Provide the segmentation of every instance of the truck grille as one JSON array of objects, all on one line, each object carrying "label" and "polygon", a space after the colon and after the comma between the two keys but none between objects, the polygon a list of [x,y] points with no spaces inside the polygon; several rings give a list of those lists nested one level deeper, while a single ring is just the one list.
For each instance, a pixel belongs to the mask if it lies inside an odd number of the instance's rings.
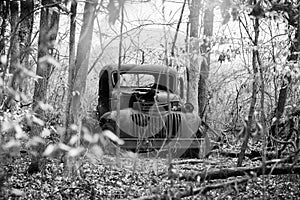
[{"label": "truck grille", "polygon": [[141,113],[137,113],[139,114],[133,114],[132,113],[131,118],[134,123],[133,124],[133,130],[135,133],[135,135],[138,135],[142,137],[147,136],[153,138],[160,138],[175,137],[181,130],[181,123],[182,119],[180,114],[176,113],[171,113],[169,116],[168,114],[163,116],[161,115],[149,115]]}]

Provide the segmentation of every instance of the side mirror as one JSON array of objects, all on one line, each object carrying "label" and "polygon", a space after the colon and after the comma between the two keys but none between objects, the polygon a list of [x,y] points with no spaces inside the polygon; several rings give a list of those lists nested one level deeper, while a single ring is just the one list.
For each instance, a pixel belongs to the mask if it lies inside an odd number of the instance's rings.
[{"label": "side mirror", "polygon": [[118,75],[116,71],[112,73],[112,84],[114,88],[117,84],[118,80]]}]

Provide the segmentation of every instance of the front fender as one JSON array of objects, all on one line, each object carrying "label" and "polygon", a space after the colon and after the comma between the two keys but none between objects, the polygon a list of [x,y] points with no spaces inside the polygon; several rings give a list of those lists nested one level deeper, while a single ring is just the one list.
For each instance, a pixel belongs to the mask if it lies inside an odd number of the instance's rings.
[{"label": "front fender", "polygon": [[182,113],[182,114],[184,121],[182,125],[183,126],[182,129],[181,135],[179,135],[179,137],[184,138],[190,138],[194,136],[192,135],[195,135],[199,129],[201,122],[201,120],[199,116],[193,113]]},{"label": "front fender", "polygon": [[[102,115],[100,119],[100,125],[102,129],[103,130],[108,129],[115,133],[116,133],[117,117],[117,111],[110,111],[112,112],[108,112]],[[126,127],[130,126],[131,123],[129,119],[131,114],[131,109],[122,109],[124,110],[120,110],[120,120],[119,118],[120,123],[118,125],[121,131],[126,132],[124,133],[130,132],[130,129],[126,128]]]},{"label": "front fender", "polygon": [[[117,112],[115,111],[110,112],[106,113],[102,116],[100,120],[100,124],[103,130],[108,129],[115,132],[117,124],[121,132],[131,137],[146,138],[155,137],[155,135],[159,133],[165,128],[166,118],[168,116],[168,112],[162,113],[158,113],[151,115],[146,114],[129,108],[120,110],[120,116],[118,125],[117,123]],[[171,112],[172,115],[180,116],[180,122],[178,125],[178,129],[176,133],[175,137],[185,138],[189,138],[194,137],[200,127],[201,121],[200,117],[192,113],[175,112]],[[173,124],[175,122],[175,118],[171,118]]]}]

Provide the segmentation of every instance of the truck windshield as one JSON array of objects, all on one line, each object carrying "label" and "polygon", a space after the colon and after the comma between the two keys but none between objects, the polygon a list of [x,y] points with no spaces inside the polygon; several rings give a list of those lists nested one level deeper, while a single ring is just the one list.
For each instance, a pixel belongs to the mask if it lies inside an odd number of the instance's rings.
[{"label": "truck windshield", "polygon": [[[167,75],[165,74],[151,73],[146,73],[138,72],[140,73],[132,72],[121,72],[120,75],[120,87],[123,88],[142,88],[149,87],[156,88],[164,90],[167,90]],[[176,79],[171,74],[169,77],[169,85],[170,91],[175,91],[175,83]],[[113,86],[115,87],[118,80],[117,77],[117,72],[113,73]]]},{"label": "truck windshield", "polygon": [[122,73],[124,74],[120,74],[120,86],[123,87],[146,87],[152,84],[154,84],[155,80],[155,78],[153,75],[147,74],[140,74]]}]

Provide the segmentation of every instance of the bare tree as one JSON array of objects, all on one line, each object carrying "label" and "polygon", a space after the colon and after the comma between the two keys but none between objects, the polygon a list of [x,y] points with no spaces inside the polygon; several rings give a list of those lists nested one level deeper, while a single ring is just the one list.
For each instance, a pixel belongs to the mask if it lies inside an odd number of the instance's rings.
[{"label": "bare tree", "polygon": [[[257,100],[257,95],[258,89],[259,89],[257,80],[259,75],[258,72],[258,63],[259,53],[257,49],[253,49],[252,52],[252,63],[253,75],[252,90],[250,106],[248,116],[246,121],[245,134],[243,142],[241,147],[241,151],[238,157],[237,165],[238,167],[242,166],[242,164],[248,144],[249,139],[251,134],[251,128],[254,118],[255,104],[256,106]],[[254,31],[254,38],[252,41],[253,45],[256,46],[258,45],[259,33],[259,18],[255,18],[253,23]]]},{"label": "bare tree", "polygon": [[[36,74],[42,78],[38,79],[35,85],[33,98],[34,102],[33,106],[36,107],[39,102],[46,102],[48,82],[52,68],[53,67],[51,61],[49,60],[50,52],[54,47],[54,43],[56,39],[58,31],[59,17],[59,12],[54,8],[50,6],[53,5],[52,0],[42,0],[42,6],[45,6],[41,9],[40,24],[40,30],[38,44],[38,62]],[[42,114],[39,111],[38,114]]]},{"label": "bare tree", "polygon": [[[205,55],[203,56],[203,60],[201,63],[200,75],[199,80],[198,90],[199,94],[198,93],[199,113],[200,117],[203,118],[207,103],[207,95],[208,97],[207,90],[207,80],[209,75],[210,65],[210,52],[211,44],[210,40],[213,35],[213,31],[214,11],[214,3],[211,7],[211,5],[207,5],[207,7],[204,12],[204,35],[205,37],[204,42],[201,46],[201,53]],[[211,4],[212,2],[207,0],[206,4]]]},{"label": "bare tree", "polygon": [[188,84],[189,90],[187,99],[188,99],[191,104],[193,104],[194,108],[194,112],[198,112],[198,86],[200,70],[200,63],[199,39],[199,21],[200,5],[200,1],[198,0],[192,0],[190,7],[189,23],[190,25],[190,50],[189,48],[190,54],[190,66],[188,70],[188,74],[189,80]]},{"label": "bare tree", "polygon": [[[300,7],[295,4],[291,1],[283,1],[285,2],[281,2],[277,3],[271,2],[272,4],[271,11],[277,11],[278,13],[282,13],[286,16],[288,24],[294,27],[295,29],[295,33],[294,38],[291,42],[290,48],[289,49],[290,53],[287,59],[290,63],[294,62],[295,63],[299,62],[300,39],[300,19],[299,15]],[[289,96],[289,92],[288,92],[290,88],[292,80],[292,75],[288,72],[284,74],[282,83],[279,92],[277,103],[273,117],[274,117],[275,121],[271,126],[270,135],[275,136],[277,136],[279,129],[278,127],[280,118],[281,118],[284,112],[286,104],[286,102]],[[297,5],[299,4],[299,1],[297,1]]]},{"label": "bare tree", "polygon": [[[1,17],[2,21],[0,29],[0,37],[1,35],[0,44],[0,55],[5,55],[5,34],[6,30],[7,22],[9,11],[9,1],[7,0],[5,1],[1,1],[0,4]],[[3,70],[2,68],[1,72]]]},{"label": "bare tree", "polygon": [[[19,37],[16,36],[19,34],[19,28],[18,24],[20,12],[19,6],[19,2],[17,1],[10,1],[10,20],[11,30],[12,34],[10,44],[11,48],[10,55],[10,66],[9,71],[10,73],[14,73],[19,66],[20,64],[20,46]],[[16,83],[12,83],[12,87],[16,90],[18,87],[17,83],[15,82]]]},{"label": "bare tree", "polygon": [[[30,50],[32,34],[34,18],[34,12],[33,14],[34,5],[34,1],[32,0],[23,0],[25,1],[21,1],[21,7],[20,20],[22,20],[20,24],[19,36],[20,46],[20,60],[22,67],[24,67],[28,69],[32,69],[29,62]],[[28,81],[24,81],[21,85],[21,89],[26,95],[28,92]]]},{"label": "bare tree", "polygon": [[[69,124],[70,120],[70,112],[72,96],[72,92],[73,84],[75,76],[74,71],[75,73],[75,58],[76,60],[75,53],[75,45],[76,25],[76,20],[75,22],[77,11],[77,3],[76,1],[72,1],[71,7],[70,24],[70,28],[69,47],[69,63],[68,76],[68,80],[69,92],[67,96],[66,115],[66,119],[65,124],[66,128]],[[67,142],[70,137],[69,135],[66,135],[64,139]]]},{"label": "bare tree", "polygon": [[[41,8],[40,23],[40,30],[38,44],[38,63],[37,67],[36,74],[41,77],[35,84],[33,99],[33,108],[37,117],[43,118],[44,112],[39,106],[40,102],[47,102],[47,93],[48,81],[50,77],[53,62],[51,60],[50,55],[53,50],[58,31],[59,17],[59,13],[57,9],[53,8],[54,5],[51,0],[42,0],[41,3],[43,7]],[[29,164],[28,173],[34,173],[40,170],[40,164],[42,161],[41,156],[43,149],[43,145],[39,145],[33,150],[37,153],[32,158],[30,166]],[[38,135],[42,131],[42,127],[36,125],[33,126],[32,135]]]},{"label": "bare tree", "polygon": [[[69,74],[71,77],[69,78],[72,88],[68,89],[71,96],[70,103],[70,111],[68,120],[69,124],[75,124],[79,127],[77,130],[77,134],[80,134],[80,130],[82,117],[82,98],[85,92],[87,74],[88,70],[89,59],[92,41],[94,22],[96,10],[96,5],[97,7],[98,0],[90,0],[85,3],[83,19],[83,24],[81,28],[80,36],[77,49],[77,53],[76,57],[75,66],[73,73]],[[75,169],[74,160],[67,158],[65,160],[65,168],[66,172],[69,175],[73,173]],[[65,137],[65,142],[71,136],[72,132],[67,132],[67,134]]]},{"label": "bare tree", "polygon": [[15,106],[15,100],[14,102],[15,93],[19,90],[20,80],[20,50],[19,29],[20,7],[20,2],[16,1],[10,1],[8,5],[9,5],[10,17],[9,19],[11,32],[10,37],[10,44],[9,49],[6,57],[8,61],[9,58],[9,63],[5,63],[3,67],[3,72],[4,70],[3,77],[4,77],[6,72],[9,66],[9,73],[14,75],[10,78],[8,85],[9,84],[10,89],[5,98],[5,100],[3,104],[3,108],[4,110],[13,109]]}]

